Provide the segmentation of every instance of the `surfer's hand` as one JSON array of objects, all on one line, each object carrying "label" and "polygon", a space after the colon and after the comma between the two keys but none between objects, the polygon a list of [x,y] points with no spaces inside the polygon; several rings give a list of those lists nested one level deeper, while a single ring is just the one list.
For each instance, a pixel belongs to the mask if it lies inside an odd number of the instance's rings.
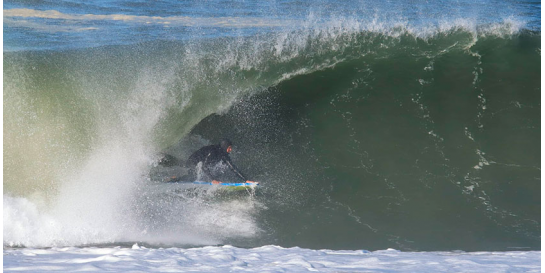
[{"label": "surfer's hand", "polygon": [[256,183],[258,182],[251,181],[247,180],[249,181],[246,181],[246,183]]},{"label": "surfer's hand", "polygon": [[212,184],[220,184],[221,182],[222,181],[212,180]]}]

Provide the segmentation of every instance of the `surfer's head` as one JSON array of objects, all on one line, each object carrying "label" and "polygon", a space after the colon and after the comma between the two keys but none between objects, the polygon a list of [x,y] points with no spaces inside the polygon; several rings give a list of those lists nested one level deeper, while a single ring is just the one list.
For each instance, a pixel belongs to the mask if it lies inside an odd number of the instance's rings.
[{"label": "surfer's head", "polygon": [[220,143],[221,148],[227,152],[228,153],[230,153],[232,149],[232,142],[228,139],[222,139]]}]

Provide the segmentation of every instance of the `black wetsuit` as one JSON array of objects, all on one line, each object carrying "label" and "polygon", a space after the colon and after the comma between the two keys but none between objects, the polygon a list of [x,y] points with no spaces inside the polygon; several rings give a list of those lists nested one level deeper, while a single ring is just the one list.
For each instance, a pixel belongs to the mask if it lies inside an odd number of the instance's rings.
[{"label": "black wetsuit", "polygon": [[236,176],[244,181],[244,182],[248,180],[238,169],[231,161],[228,153],[219,145],[209,145],[211,146],[206,146],[198,150],[191,155],[186,162],[186,166],[190,168],[190,171],[195,169],[196,166],[202,161],[202,168],[203,172],[213,180],[222,180],[222,174],[214,170],[218,163],[222,162],[228,166]]}]

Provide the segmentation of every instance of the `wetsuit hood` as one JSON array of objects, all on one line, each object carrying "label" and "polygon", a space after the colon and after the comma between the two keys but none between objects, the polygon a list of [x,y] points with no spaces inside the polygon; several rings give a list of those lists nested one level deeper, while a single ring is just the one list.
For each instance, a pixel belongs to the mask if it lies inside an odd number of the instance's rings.
[{"label": "wetsuit hood", "polygon": [[220,143],[220,147],[221,147],[223,151],[226,151],[229,146],[232,146],[232,142],[228,139],[222,139]]}]

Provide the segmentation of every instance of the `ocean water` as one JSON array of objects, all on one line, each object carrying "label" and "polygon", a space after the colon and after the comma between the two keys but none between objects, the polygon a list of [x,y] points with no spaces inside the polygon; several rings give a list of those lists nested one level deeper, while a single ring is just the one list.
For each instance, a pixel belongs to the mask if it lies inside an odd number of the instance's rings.
[{"label": "ocean water", "polygon": [[[13,259],[10,268],[18,271],[18,255],[41,257],[43,247],[53,260],[82,251],[92,256],[138,245],[161,256],[188,250],[221,252],[231,245],[237,250],[219,258],[217,267],[231,256],[256,254],[262,246],[285,250],[285,254],[275,254],[281,262],[295,248],[307,263],[315,250],[352,251],[368,250],[377,255],[390,248],[409,253],[424,251],[441,262],[439,253],[456,251],[530,255],[540,254],[541,100],[541,1],[481,1],[266,1],[262,2],[180,1],[4,1],[3,50],[4,164],[3,225],[4,259]],[[233,162],[250,178],[262,184],[257,191],[232,194],[215,188],[163,183],[166,177],[184,173],[184,168],[156,164],[164,153],[183,159],[202,146],[215,143],[226,136],[234,142]],[[36,261],[28,270],[51,270]],[[357,265],[353,270],[371,270]]]}]

